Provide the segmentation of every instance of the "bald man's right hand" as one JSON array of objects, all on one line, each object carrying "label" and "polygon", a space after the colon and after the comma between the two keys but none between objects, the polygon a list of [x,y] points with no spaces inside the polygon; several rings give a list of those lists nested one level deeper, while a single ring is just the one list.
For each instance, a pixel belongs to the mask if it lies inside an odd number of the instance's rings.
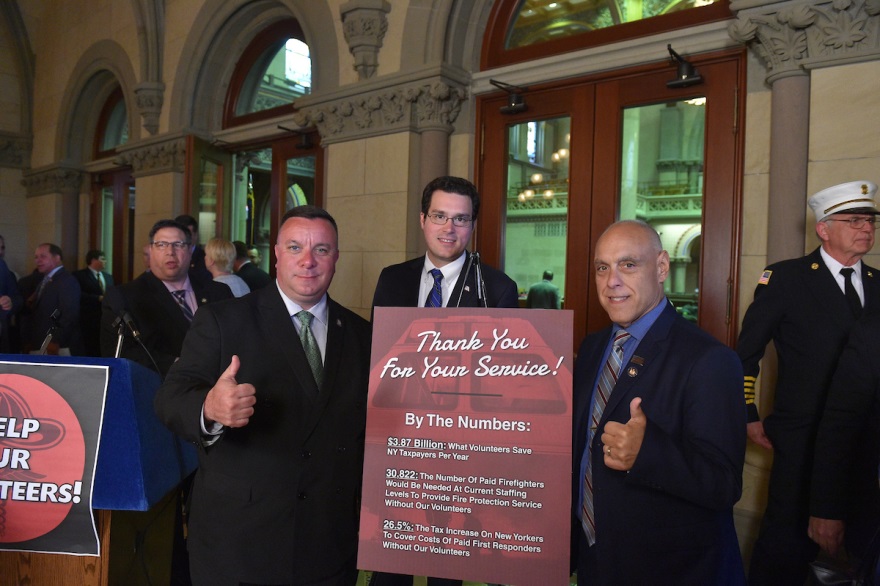
[{"label": "bald man's right hand", "polygon": [[255,394],[255,387],[251,384],[238,384],[236,376],[240,366],[240,361],[237,355],[233,355],[230,364],[207,395],[204,405],[204,417],[208,425],[215,422],[228,427],[242,427],[248,424],[250,418],[253,414],[256,401]]}]

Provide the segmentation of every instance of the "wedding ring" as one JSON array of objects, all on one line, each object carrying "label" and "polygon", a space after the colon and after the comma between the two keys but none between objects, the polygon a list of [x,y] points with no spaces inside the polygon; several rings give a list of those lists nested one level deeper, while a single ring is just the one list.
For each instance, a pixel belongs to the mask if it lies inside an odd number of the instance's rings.
[{"label": "wedding ring", "polygon": [[607,449],[606,450],[607,455],[610,456],[611,454],[611,448],[610,446],[606,446]]}]

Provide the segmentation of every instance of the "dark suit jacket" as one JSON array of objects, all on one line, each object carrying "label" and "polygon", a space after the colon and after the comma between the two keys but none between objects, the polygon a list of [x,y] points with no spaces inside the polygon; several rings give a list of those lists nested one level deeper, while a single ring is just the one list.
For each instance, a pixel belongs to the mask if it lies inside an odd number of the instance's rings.
[{"label": "dark suit jacket", "polygon": [[[744,574],[733,524],[732,507],[740,497],[746,438],[745,411],[740,394],[741,366],[734,352],[677,314],[669,304],[637,347],[633,359],[623,367],[590,447],[593,474],[597,569],[601,584],[744,584]],[[580,462],[586,443],[592,393],[604,351],[611,337],[611,327],[586,337],[578,353],[574,372],[573,438],[573,533],[585,540],[577,508],[580,486]],[[604,464],[600,435],[607,421],[629,422],[631,400],[641,396],[643,409],[648,421],[644,439],[633,468],[628,472],[615,471]]]},{"label": "dark suit jacket", "polygon": [[[149,351],[149,355],[126,329],[121,356],[158,371],[163,377],[179,355],[190,323],[183,314],[178,304],[163,282],[152,273],[146,271],[132,282],[108,289],[103,302],[101,340],[102,356],[114,357],[117,343],[117,327],[113,324],[123,310],[129,312],[138,328],[143,342]],[[224,284],[212,281],[200,281],[190,278],[191,283],[200,307],[207,303],[232,298],[231,290]]]},{"label": "dark suit jacket", "polygon": [[195,317],[179,361],[172,368],[156,396],[154,405],[161,420],[174,432],[201,447],[200,414],[207,393],[236,354],[241,360],[236,381],[255,385],[257,402],[254,414],[246,427],[224,430],[217,443],[199,449],[200,466],[193,484],[188,546],[195,584],[330,584],[345,583],[339,573],[354,573],[357,544],[359,495],[362,473],[371,334],[368,322],[329,299],[329,321],[323,385],[319,393],[294,326],[277,288],[267,287],[235,300],[206,306]]},{"label": "dark suit jacket", "polygon": [[528,292],[526,302],[526,308],[560,309],[561,305],[560,292],[558,288],[549,281],[544,280],[531,286]]},{"label": "dark suit jacket", "polygon": [[249,261],[240,267],[235,273],[238,276],[248,285],[251,291],[259,290],[272,282],[270,275]]},{"label": "dark suit jacket", "polygon": [[38,300],[37,293],[43,277],[40,273],[30,279],[34,289],[28,292],[27,300],[21,314],[21,332],[23,349],[31,351],[39,349],[53,322],[51,316],[55,309],[59,310],[58,325],[53,341],[61,348],[69,348],[72,355],[81,355],[83,351],[80,333],[79,313],[80,309],[80,288],[74,277],[62,266],[52,277],[51,281],[47,283]]},{"label": "dark suit jacket", "polygon": [[204,281],[211,280],[213,277],[209,270],[207,269],[205,261],[206,254],[204,248],[200,245],[196,245],[193,249],[191,257],[190,268],[188,272],[191,279],[195,279],[199,281]]},{"label": "dark suit jacket", "polygon": [[[880,364],[880,314],[875,314],[854,325],[847,345],[840,357],[830,388],[817,436],[812,475],[811,515],[828,519],[847,519],[857,514],[866,519],[872,507],[875,520],[880,503],[876,479],[880,460]],[[860,506],[858,511],[852,510],[855,502]],[[862,482],[866,475],[870,482]]]},{"label": "dark suit jacket", "polygon": [[[394,307],[421,307],[426,303],[424,299],[418,299],[420,284],[425,257],[421,256],[402,263],[385,267],[381,273],[374,293],[373,306]],[[514,308],[518,307],[518,295],[516,285],[506,274],[482,263],[482,273],[486,288],[487,307]],[[448,303],[448,307],[480,307],[483,303],[477,298],[476,275],[472,266],[465,277],[460,275]],[[461,273],[468,269],[467,259]]]},{"label": "dark suit jacket", "polygon": [[9,310],[0,309],[0,353],[5,353],[10,352],[9,321],[9,317],[17,312],[21,309],[23,302],[14,275],[8,268],[4,260],[0,259],[0,297],[5,296],[9,296],[13,307]]},{"label": "dark suit jacket", "polygon": [[[850,330],[856,321],[850,310],[845,297],[816,249],[805,257],[783,261],[767,267],[772,273],[767,285],[757,285],[752,303],[745,314],[736,350],[742,361],[745,376],[758,377],[759,363],[769,342],[773,341],[777,351],[779,364],[773,409],[765,422],[772,434],[774,425],[797,421],[806,434],[813,436],[837,360],[846,342]],[[865,296],[864,314],[880,310],[880,272],[862,263],[862,274]],[[758,416],[756,408],[750,405],[750,421],[756,421]]]},{"label": "dark suit jacket", "polygon": [[[101,356],[100,341],[102,302],[102,298],[104,294],[96,277],[90,268],[86,267],[73,273],[81,289],[80,310],[80,323],[85,352],[89,356]],[[105,284],[105,288],[109,289],[113,284],[113,278],[109,273],[102,271]]]}]

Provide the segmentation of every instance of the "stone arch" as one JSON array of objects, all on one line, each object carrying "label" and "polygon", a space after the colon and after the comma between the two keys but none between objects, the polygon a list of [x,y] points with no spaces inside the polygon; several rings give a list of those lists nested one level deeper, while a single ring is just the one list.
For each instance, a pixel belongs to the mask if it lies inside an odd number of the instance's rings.
[{"label": "stone arch", "polygon": [[484,33],[492,5],[492,0],[413,0],[409,5],[403,30],[402,46],[406,48],[402,55],[401,69],[405,71],[416,69],[429,65],[448,64],[471,72],[479,70],[480,54]]},{"label": "stone arch", "polygon": [[244,50],[257,34],[271,24],[292,17],[297,19],[304,33],[312,55],[313,91],[328,92],[338,86],[338,56],[333,16],[324,2],[294,2],[290,0],[209,0],[204,5],[196,18],[190,35],[184,44],[181,54],[188,56],[178,64],[171,98],[170,129],[190,127],[207,132],[219,129],[222,124],[222,114],[227,91],[236,63]]},{"label": "stone arch", "polygon": [[692,248],[695,242],[701,238],[702,232],[702,224],[693,224],[684,231],[678,240],[676,244],[673,256],[675,258],[692,258],[691,253]]},{"label": "stone arch", "polygon": [[19,126],[17,130],[21,135],[30,137],[32,130],[32,115],[34,84],[34,55],[28,37],[26,28],[16,2],[1,2],[0,7],[0,33],[7,41],[6,43],[11,51],[10,59],[17,74],[17,79],[19,99]]},{"label": "stone arch", "polygon": [[129,127],[129,141],[134,142],[140,138],[140,127],[137,111],[134,91],[137,82],[133,66],[123,48],[111,40],[101,40],[84,52],[71,74],[61,102],[68,107],[60,113],[55,148],[56,160],[79,165],[90,159],[96,126],[102,107],[109,96],[117,87],[121,88],[126,107]]},{"label": "stone arch", "polygon": [[164,34],[165,2],[154,0],[130,0],[133,16],[136,24],[139,49],[141,53],[141,57],[139,61],[141,81],[157,81],[161,80]]}]

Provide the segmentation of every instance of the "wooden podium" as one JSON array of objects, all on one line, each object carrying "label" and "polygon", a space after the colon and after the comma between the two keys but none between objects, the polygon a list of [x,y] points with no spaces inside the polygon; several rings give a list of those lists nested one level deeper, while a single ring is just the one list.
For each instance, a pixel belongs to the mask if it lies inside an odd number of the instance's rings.
[{"label": "wooden podium", "polygon": [[99,557],[6,551],[0,551],[0,584],[53,584],[103,586],[114,584],[170,584],[171,555],[176,513],[179,503],[176,486],[198,466],[194,447],[181,441],[162,425],[153,412],[153,396],[161,381],[158,374],[131,361],[120,359],[16,355],[0,355],[0,361],[34,364],[34,368],[49,364],[109,366],[109,378],[94,482],[92,503],[100,542]]}]

